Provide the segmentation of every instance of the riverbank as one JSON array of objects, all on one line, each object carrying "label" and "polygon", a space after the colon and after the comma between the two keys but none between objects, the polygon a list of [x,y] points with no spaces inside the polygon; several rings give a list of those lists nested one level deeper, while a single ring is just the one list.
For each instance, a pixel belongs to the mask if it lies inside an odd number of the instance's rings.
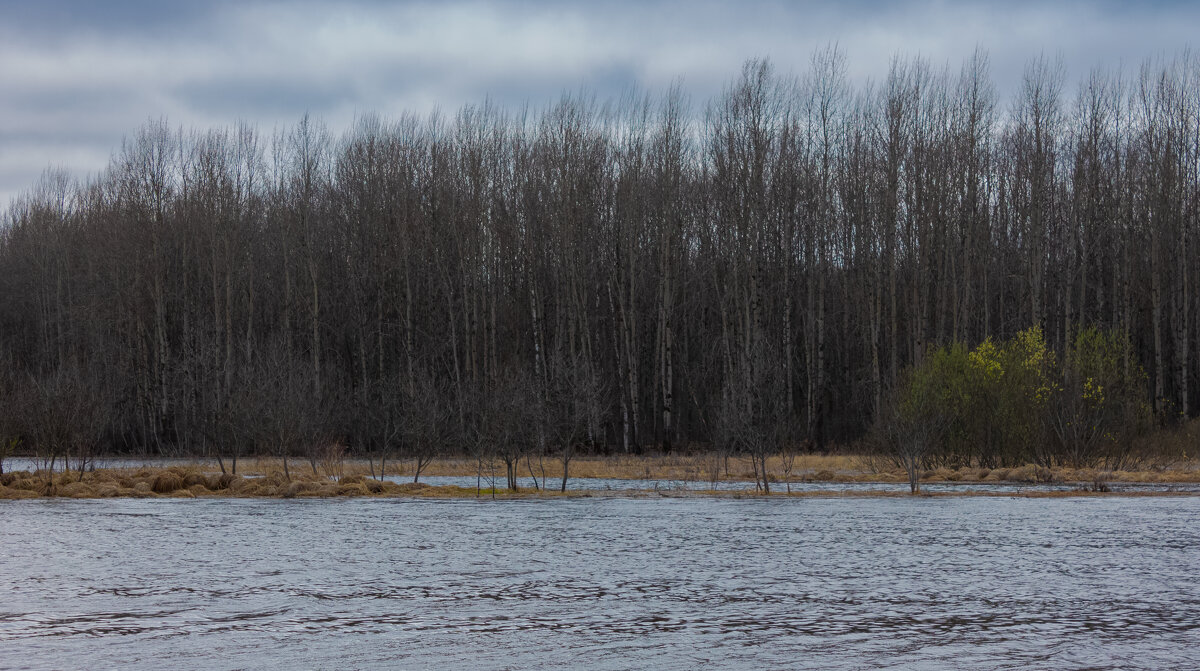
[{"label": "riverbank", "polygon": [[[710,483],[756,481],[754,467],[749,457],[733,456],[726,458],[716,454],[579,457],[571,460],[569,472],[572,478],[616,479]],[[957,482],[1070,483],[1122,482],[1129,483],[1200,483],[1200,460],[1188,459],[1149,464],[1126,470],[1107,471],[1097,469],[1047,468],[1030,464],[1013,468],[941,468],[924,471],[920,479],[921,483]],[[873,482],[908,483],[908,475],[884,457],[869,455],[812,455],[796,455],[789,467],[781,456],[768,457],[766,466],[771,485],[782,487],[788,482],[868,483]],[[422,476],[475,476],[479,470],[478,462],[468,459],[439,459],[423,469]],[[554,458],[534,459],[519,464],[519,476],[547,477],[550,482],[561,477],[561,462]],[[412,462],[388,462],[387,476],[412,476]],[[256,461],[253,472],[263,474],[282,469],[277,461]],[[368,464],[364,462],[346,463],[346,472],[370,476]]]},{"label": "riverbank", "polygon": [[[755,471],[748,457],[702,453],[694,454],[607,456],[581,456],[570,460],[569,479],[637,480],[702,484],[754,483]],[[1034,484],[1082,482],[1171,483],[1200,483],[1200,459],[1149,459],[1122,470],[1047,468],[1031,464],[993,469],[975,467],[930,469],[921,473],[921,483],[1008,482]],[[792,483],[907,483],[907,475],[884,456],[827,454],[796,455],[790,466],[777,455],[767,459],[767,471],[772,487]],[[320,475],[335,479],[357,475],[365,479],[380,478],[379,461],[356,458],[316,462],[315,467],[306,460],[292,457],[288,462],[291,476]],[[216,475],[223,471],[216,459],[198,459],[112,456],[93,459],[94,468],[134,470],[145,468],[178,467]],[[504,464],[498,460],[491,464],[464,457],[445,457],[434,460],[421,469],[420,478],[435,477],[504,478]],[[525,482],[534,478],[554,484],[562,478],[562,463],[557,457],[523,458],[516,465],[517,476]],[[282,460],[274,457],[251,457],[239,459],[235,472],[231,460],[224,460],[224,470],[245,476],[263,477],[285,472]],[[414,478],[415,465],[412,460],[388,458],[383,476],[397,481]],[[40,463],[29,457],[11,457],[4,460],[4,471],[36,471]],[[55,470],[62,470],[61,459]]]},{"label": "riverbank", "polygon": [[[293,470],[290,479],[265,460],[239,474],[214,472],[207,463],[164,467],[112,468],[54,473],[53,477],[24,470],[0,475],[0,500],[43,498],[325,498],[344,497],[473,499],[558,498],[605,496],[638,497],[893,497],[910,495],[898,474],[874,473],[875,480],[858,479],[866,473],[835,473],[832,478],[823,473],[804,474],[789,482],[772,482],[770,494],[755,489],[750,482],[726,480],[713,483],[662,477],[614,477],[579,476],[568,491],[559,491],[560,479],[524,479],[534,484],[515,491],[493,486],[490,477],[477,478],[478,487],[472,485],[478,473],[462,473],[462,464],[442,462],[424,472],[423,477],[455,483],[399,482],[406,474],[390,472],[384,481],[353,472],[331,475]],[[1018,496],[1023,497],[1200,495],[1195,479],[1183,479],[1194,471],[1113,473],[1109,478],[1087,471],[1038,472],[1035,466],[1008,471],[1026,480],[1002,479],[995,473],[930,472],[923,480],[922,496]],[[345,471],[358,470],[351,464]]]}]

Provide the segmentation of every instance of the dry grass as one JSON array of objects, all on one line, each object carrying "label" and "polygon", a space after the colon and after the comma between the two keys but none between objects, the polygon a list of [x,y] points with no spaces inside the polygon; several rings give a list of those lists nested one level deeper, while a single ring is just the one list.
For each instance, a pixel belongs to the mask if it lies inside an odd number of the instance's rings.
[{"label": "dry grass", "polygon": [[168,471],[159,474],[155,477],[151,485],[151,490],[156,493],[161,494],[168,494],[181,489],[185,486],[184,480],[175,472]]},{"label": "dry grass", "polygon": [[0,486],[0,500],[14,500],[40,498],[40,494],[31,490],[19,489],[4,486]]},{"label": "dry grass", "polygon": [[424,484],[382,482],[350,474],[338,480],[302,473],[288,480],[279,471],[260,477],[244,477],[240,475],[205,473],[200,467],[173,467],[161,469],[105,469],[85,473],[81,482],[78,473],[55,474],[52,489],[46,480],[37,474],[15,473],[0,482],[0,500],[43,498],[115,498],[119,497],[160,498],[235,497],[244,498],[343,497],[392,497],[471,498],[478,496],[501,498],[523,498],[533,495],[547,497],[590,495],[578,492],[563,494],[555,492],[517,492],[482,490],[478,492],[473,488],[441,487]]},{"label": "dry grass", "polygon": [[[577,478],[668,480],[698,482],[716,481],[754,481],[753,465],[748,457],[734,456],[724,459],[711,454],[696,454],[589,456],[574,457],[570,465],[570,478]],[[844,455],[797,455],[792,468],[792,477],[797,480],[824,471],[836,479],[850,479],[865,470],[861,457]],[[422,476],[475,476],[478,468],[476,460],[462,458],[443,458],[434,461],[422,471]],[[540,459],[533,457],[529,463],[540,479],[544,472],[550,479],[561,478],[562,464],[553,456]],[[409,461],[392,460],[387,465],[387,475],[408,476],[412,474],[413,464]],[[365,476],[370,475],[367,461],[349,460],[344,463],[344,472]],[[781,457],[770,457],[767,468],[778,478],[784,471]],[[528,474],[529,466],[523,461],[518,472],[522,477]]]},{"label": "dry grass", "polygon": [[[294,467],[290,480],[283,475],[282,462],[271,459],[243,459],[241,474],[218,473],[215,464],[202,463],[164,468],[104,469],[85,473],[81,481],[78,472],[56,473],[50,480],[38,473],[11,472],[0,475],[0,499],[22,499],[44,497],[85,498],[142,497],[357,497],[506,498],[590,496],[588,492],[477,490],[472,487],[438,487],[425,484],[382,482],[370,477],[366,461],[347,460],[340,463],[341,478],[313,474],[310,468]],[[1103,496],[1109,483],[1200,483],[1200,461],[1193,455],[1155,463],[1138,470],[1113,472],[1090,469],[1050,469],[1030,464],[1015,468],[941,468],[922,473],[922,482],[994,483],[1003,482],[1078,484]],[[603,478],[702,483],[714,481],[753,481],[753,469],[748,458],[699,455],[579,457],[571,462],[571,478]],[[906,482],[906,475],[882,460],[852,455],[797,455],[790,474],[791,482]],[[422,475],[474,476],[478,464],[470,459],[443,459],[433,462]],[[616,495],[753,497],[748,492],[691,492],[629,492]],[[561,476],[561,462],[548,458],[530,463],[540,479],[544,472],[552,484]],[[773,493],[786,493],[781,459],[768,459]],[[891,496],[881,492],[803,492],[791,496]],[[411,462],[390,461],[387,475],[411,476]],[[1063,492],[1021,492],[1020,496],[1084,496],[1084,491]],[[520,474],[528,473],[528,465],[521,463]],[[992,495],[975,491],[964,495]]]}]

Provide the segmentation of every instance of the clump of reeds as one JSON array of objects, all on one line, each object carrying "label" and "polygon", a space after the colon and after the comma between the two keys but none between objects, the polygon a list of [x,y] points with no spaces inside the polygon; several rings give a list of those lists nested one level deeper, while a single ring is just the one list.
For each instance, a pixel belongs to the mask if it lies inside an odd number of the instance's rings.
[{"label": "clump of reeds", "polygon": [[19,477],[14,478],[7,486],[14,489],[26,491],[35,492],[43,488],[45,482],[33,477],[26,472],[17,474]]},{"label": "clump of reeds", "polygon": [[242,477],[229,473],[222,473],[211,476],[207,480],[207,488],[214,491],[220,491],[233,488],[234,483],[242,482]]},{"label": "clump of reeds", "polygon": [[298,480],[290,483],[284,488],[282,488],[281,495],[286,498],[292,498],[298,496],[320,491],[322,486],[318,483],[304,480]]},{"label": "clump of reeds", "polygon": [[1027,464],[1009,472],[1007,479],[1020,482],[1035,483],[1047,483],[1055,481],[1054,472],[1043,466],[1032,464]]},{"label": "clump of reeds", "polygon": [[412,482],[395,485],[394,491],[399,494],[410,495],[417,494],[428,490],[432,487],[424,483],[410,483]]},{"label": "clump of reeds", "polygon": [[18,488],[5,486],[0,486],[0,500],[14,500],[34,498],[39,498],[39,493],[29,489]]},{"label": "clump of reeds", "polygon": [[156,475],[150,485],[150,490],[159,494],[168,494],[184,488],[184,479],[176,472],[169,470]]},{"label": "clump of reeds", "polygon": [[96,492],[91,485],[81,482],[76,481],[69,482],[58,487],[56,492],[58,496],[68,498],[92,498],[96,497]]},{"label": "clump of reeds", "polygon": [[338,496],[367,496],[371,493],[362,482],[348,484],[346,483],[341,483],[338,488]]}]

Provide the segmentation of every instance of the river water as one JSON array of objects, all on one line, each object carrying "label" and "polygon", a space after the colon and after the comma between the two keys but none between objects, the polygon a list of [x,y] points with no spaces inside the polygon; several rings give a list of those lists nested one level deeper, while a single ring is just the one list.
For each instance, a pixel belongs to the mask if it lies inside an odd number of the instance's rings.
[{"label": "river water", "polygon": [[570,500],[444,501],[401,499],[265,500],[37,500],[0,503],[0,669],[199,668],[208,669],[509,668],[1114,669],[1200,668],[1200,498],[903,498],[753,499],[596,497]]}]

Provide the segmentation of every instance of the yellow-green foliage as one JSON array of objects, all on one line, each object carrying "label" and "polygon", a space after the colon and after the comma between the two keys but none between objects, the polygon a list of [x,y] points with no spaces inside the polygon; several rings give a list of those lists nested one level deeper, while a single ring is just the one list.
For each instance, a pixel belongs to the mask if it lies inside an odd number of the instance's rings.
[{"label": "yellow-green foliage", "polygon": [[[1016,466],[1035,461],[1048,465],[1064,459],[1073,463],[1094,459],[1099,452],[1078,447],[1081,438],[1070,436],[1084,425],[1113,445],[1122,427],[1135,430],[1143,425],[1137,418],[1144,416],[1145,376],[1134,361],[1132,350],[1122,335],[1087,328],[1077,335],[1063,363],[1047,343],[1040,327],[1032,327],[1002,342],[988,338],[971,350],[960,342],[929,351],[920,365],[908,371],[897,398],[897,411],[908,426],[938,426],[938,448],[925,459],[929,464],[959,467],[974,463],[985,467]],[[1100,428],[1101,420],[1113,426]]]},{"label": "yellow-green foliage", "polygon": [[1022,463],[1029,455],[1040,434],[1040,414],[1056,388],[1054,380],[1055,353],[1047,347],[1041,328],[1035,327],[1021,332],[1008,341],[985,340],[973,349],[957,343],[928,352],[920,365],[910,370],[900,391],[898,410],[906,421],[916,424],[937,424],[940,428],[939,449],[931,457],[933,461],[959,466],[976,462],[989,466],[1005,463]]},{"label": "yellow-green foliage", "polygon": [[1105,463],[1110,467],[1119,467],[1131,450],[1133,438],[1150,428],[1152,414],[1146,397],[1147,377],[1136,361],[1131,345],[1123,334],[1087,328],[1077,334],[1068,353],[1062,377],[1062,386],[1057,389],[1050,415],[1050,424],[1054,450],[1047,461],[1058,461],[1076,467]]},{"label": "yellow-green foliage", "polygon": [[1147,381],[1145,373],[1136,362],[1130,343],[1121,333],[1100,331],[1094,328],[1088,328],[1076,335],[1070,355],[1070,373],[1068,380],[1074,379],[1079,382],[1081,396],[1093,406],[1132,403],[1136,412],[1149,413],[1149,405],[1144,398]]}]

